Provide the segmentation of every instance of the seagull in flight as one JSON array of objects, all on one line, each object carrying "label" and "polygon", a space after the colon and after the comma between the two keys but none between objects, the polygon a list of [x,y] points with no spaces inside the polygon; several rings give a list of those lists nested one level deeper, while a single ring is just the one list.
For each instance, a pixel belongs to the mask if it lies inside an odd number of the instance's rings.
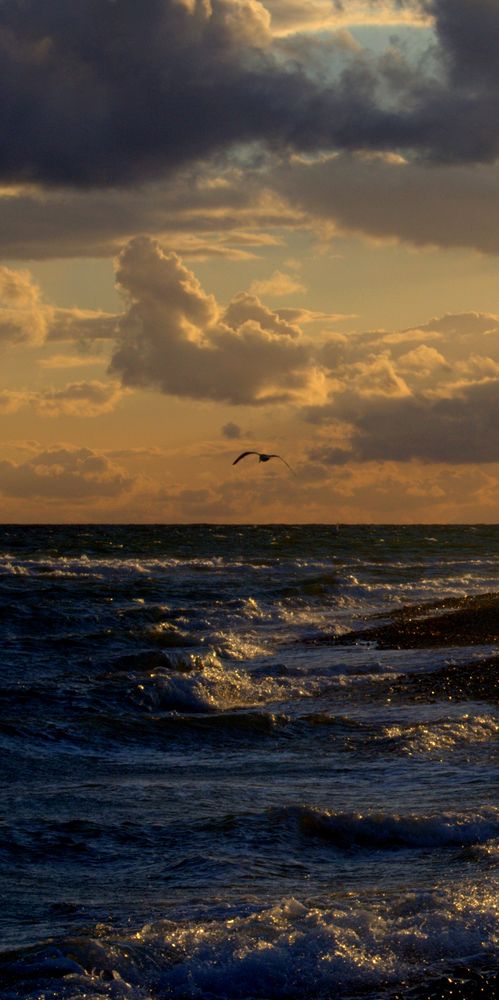
[{"label": "seagull in flight", "polygon": [[295,474],[293,469],[289,465],[280,455],[276,454],[270,454],[260,453],[256,451],[245,451],[236,458],[232,464],[235,465],[242,459],[249,455],[257,455],[260,462],[267,462],[273,458],[278,458]]}]

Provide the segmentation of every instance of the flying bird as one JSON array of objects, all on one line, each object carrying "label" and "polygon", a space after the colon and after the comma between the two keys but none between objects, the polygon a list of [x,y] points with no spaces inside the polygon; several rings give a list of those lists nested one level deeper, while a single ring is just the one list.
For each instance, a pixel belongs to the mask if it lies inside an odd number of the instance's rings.
[{"label": "flying bird", "polygon": [[242,459],[249,455],[257,455],[260,462],[266,462],[273,458],[277,458],[281,460],[290,470],[292,472],[296,474],[289,464],[280,455],[276,454],[269,454],[261,453],[254,451],[245,451],[236,458],[232,464],[235,465]]}]

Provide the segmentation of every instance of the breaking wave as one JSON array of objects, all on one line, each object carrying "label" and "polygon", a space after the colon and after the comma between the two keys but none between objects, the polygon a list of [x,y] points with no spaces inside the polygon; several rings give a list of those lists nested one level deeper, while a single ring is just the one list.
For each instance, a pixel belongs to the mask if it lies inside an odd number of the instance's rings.
[{"label": "breaking wave", "polygon": [[421,986],[431,976],[446,973],[448,983],[456,966],[461,974],[467,961],[483,969],[483,983],[497,943],[497,920],[492,893],[471,894],[463,890],[453,894],[449,892],[409,893],[388,905],[385,899],[363,905],[345,901],[316,905],[289,898],[265,908],[244,907],[200,916],[197,920],[177,919],[161,920],[120,936],[105,927],[96,928],[95,935],[54,942],[5,956],[0,969],[6,997],[36,998],[41,993],[63,1000],[90,998],[121,1000],[143,1000],[152,996],[190,1000],[289,1000],[290,996],[311,1000],[335,996],[346,997],[370,990],[391,991],[398,986]]},{"label": "breaking wave", "polygon": [[447,719],[436,721],[432,723],[420,723],[410,726],[390,726],[385,729],[382,739],[392,742],[397,749],[410,755],[417,753],[434,753],[450,751],[469,745],[489,742],[493,742],[499,733],[499,722],[495,717],[488,715],[472,715],[467,713],[456,719]]},{"label": "breaking wave", "polygon": [[470,845],[483,844],[499,836],[499,811],[487,809],[471,818],[465,814],[428,816],[422,815],[394,815],[378,813],[336,813],[305,807],[297,809],[297,817],[301,831],[309,835],[318,837],[340,849],[355,849],[394,850],[404,848],[432,848],[465,847]]}]

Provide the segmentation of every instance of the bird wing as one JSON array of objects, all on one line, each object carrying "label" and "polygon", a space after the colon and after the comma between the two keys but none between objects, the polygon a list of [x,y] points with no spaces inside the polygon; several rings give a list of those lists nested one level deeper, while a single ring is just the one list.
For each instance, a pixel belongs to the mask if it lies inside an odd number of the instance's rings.
[{"label": "bird wing", "polygon": [[245,451],[242,453],[234,460],[233,465],[237,464],[240,460],[249,455],[258,455],[259,453],[255,451]]},{"label": "bird wing", "polygon": [[268,456],[270,458],[275,457],[279,459],[289,468],[291,472],[296,475],[295,471],[292,468],[287,461],[277,454],[272,454]]}]

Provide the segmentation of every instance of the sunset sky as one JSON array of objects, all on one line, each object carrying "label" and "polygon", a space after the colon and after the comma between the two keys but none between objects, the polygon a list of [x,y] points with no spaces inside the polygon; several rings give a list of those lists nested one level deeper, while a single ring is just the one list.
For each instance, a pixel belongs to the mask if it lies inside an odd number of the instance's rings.
[{"label": "sunset sky", "polygon": [[[499,0],[63,0],[0,0],[0,348],[0,519],[11,522],[499,522]],[[232,461],[245,449],[278,452],[294,467],[295,476],[281,462]]]}]

